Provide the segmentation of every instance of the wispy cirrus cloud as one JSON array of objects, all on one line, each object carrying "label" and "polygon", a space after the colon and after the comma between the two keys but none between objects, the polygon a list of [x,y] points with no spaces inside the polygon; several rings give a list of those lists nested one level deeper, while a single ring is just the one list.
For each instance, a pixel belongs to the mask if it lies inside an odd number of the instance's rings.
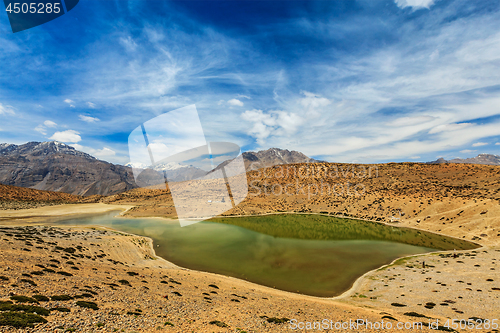
[{"label": "wispy cirrus cloud", "polygon": [[89,123],[94,123],[100,121],[100,119],[96,117],[89,116],[80,114],[78,117],[80,120]]},{"label": "wispy cirrus cloud", "polygon": [[[65,48],[58,44],[58,38],[22,39],[0,37],[0,59],[4,64],[0,78],[0,95],[14,97],[2,103],[14,106],[17,114],[25,119],[12,125],[19,132],[45,137],[49,126],[42,124],[44,133],[32,131],[46,120],[46,112],[33,106],[39,104],[54,114],[53,120],[62,125],[58,133],[74,130],[82,146],[98,150],[107,147],[117,153],[113,158],[121,158],[125,151],[128,132],[157,114],[195,103],[198,107],[207,137],[236,142],[247,150],[274,146],[298,150],[310,155],[334,161],[359,161],[372,162],[389,160],[428,159],[438,154],[457,153],[478,142],[500,142],[499,117],[500,55],[499,6],[493,1],[476,2],[464,1],[398,0],[391,6],[361,1],[344,11],[333,3],[317,2],[321,10],[303,7],[302,2],[276,2],[277,10],[262,8],[264,15],[253,16],[251,11],[224,12],[231,4],[210,3],[213,10],[201,2],[171,6],[170,2],[94,3],[99,10],[87,14],[94,21],[91,36]],[[113,13],[118,20],[112,25],[101,13]],[[3,129],[2,138],[16,135]],[[125,12],[131,15],[126,20],[120,14]],[[63,65],[58,56],[66,56]],[[23,67],[22,75],[15,69]],[[484,148],[499,148],[492,144]],[[215,11],[221,15],[214,20]]]},{"label": "wispy cirrus cloud", "polygon": [[489,144],[485,142],[475,142],[477,143],[473,143],[472,146],[472,147],[476,147],[485,146]]},{"label": "wispy cirrus cloud", "polygon": [[107,147],[103,147],[102,149],[96,149],[78,144],[79,143],[74,143],[69,145],[80,151],[86,152],[87,153],[95,157],[102,158],[107,158],[112,157],[116,155],[115,151]]},{"label": "wispy cirrus cloud", "polygon": [[1,102],[0,105],[0,115],[14,115],[15,113],[14,108],[12,106],[8,105],[3,105]]},{"label": "wispy cirrus cloud", "polygon": [[434,4],[435,0],[395,0],[396,5],[401,8],[410,7],[414,9],[427,8],[429,8]]},{"label": "wispy cirrus cloud", "polygon": [[471,150],[467,149],[465,150],[461,150],[460,153],[465,154],[469,154],[477,151],[475,150]]}]

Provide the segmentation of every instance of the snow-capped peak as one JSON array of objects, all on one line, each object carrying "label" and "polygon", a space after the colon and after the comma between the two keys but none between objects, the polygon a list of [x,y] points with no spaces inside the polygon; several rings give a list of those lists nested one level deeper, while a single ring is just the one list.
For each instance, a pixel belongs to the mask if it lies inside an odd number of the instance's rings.
[{"label": "snow-capped peak", "polygon": [[[167,163],[160,163],[153,166],[152,169],[156,170],[157,171],[169,171],[176,170],[178,169],[192,167],[188,165],[183,165],[176,162],[169,162]],[[126,166],[138,169],[144,169],[151,168],[151,166],[143,163],[137,162],[130,162],[124,165]]]}]

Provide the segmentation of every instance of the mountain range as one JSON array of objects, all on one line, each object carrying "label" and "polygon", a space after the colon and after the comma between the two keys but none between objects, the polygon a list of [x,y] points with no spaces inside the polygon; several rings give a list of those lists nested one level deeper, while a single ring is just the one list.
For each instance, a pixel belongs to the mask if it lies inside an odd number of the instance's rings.
[{"label": "mountain range", "polygon": [[491,154],[479,154],[479,155],[475,157],[462,159],[458,158],[453,159],[449,160],[445,160],[444,158],[440,158],[434,161],[428,162],[426,163],[429,164],[452,163],[460,163],[473,164],[496,165],[500,165],[500,156]]},{"label": "mountain range", "polygon": [[[143,168],[143,166],[129,164],[124,166],[103,161],[63,143],[55,141],[49,142],[30,142],[20,145],[0,143],[0,184],[10,185],[35,189],[69,193],[82,196],[99,195],[111,195],[123,192],[137,187],[134,177],[132,168]],[[242,156],[247,170],[253,170],[280,164],[316,162],[300,152],[274,148],[263,151],[253,152],[244,152]],[[153,172],[165,172],[169,181],[182,181],[204,176],[207,172],[190,165],[183,165],[173,162],[155,165]],[[220,164],[217,168],[224,166],[228,161]]]}]

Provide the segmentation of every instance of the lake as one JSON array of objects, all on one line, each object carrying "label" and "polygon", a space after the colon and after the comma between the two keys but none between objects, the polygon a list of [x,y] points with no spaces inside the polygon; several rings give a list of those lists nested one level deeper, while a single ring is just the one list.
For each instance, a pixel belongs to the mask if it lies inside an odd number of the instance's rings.
[{"label": "lake", "polygon": [[157,255],[182,267],[231,276],[278,289],[309,295],[325,297],[333,297],[349,289],[357,278],[369,271],[391,262],[396,258],[439,250],[468,249],[477,248],[475,244],[457,239],[412,229],[388,226],[378,223],[318,215],[282,214],[252,217],[224,218],[217,218],[180,228],[179,222],[153,218],[137,219],[114,217],[119,212],[111,212],[106,214],[52,221],[50,225],[92,225],[109,227],[116,230],[152,238]]}]

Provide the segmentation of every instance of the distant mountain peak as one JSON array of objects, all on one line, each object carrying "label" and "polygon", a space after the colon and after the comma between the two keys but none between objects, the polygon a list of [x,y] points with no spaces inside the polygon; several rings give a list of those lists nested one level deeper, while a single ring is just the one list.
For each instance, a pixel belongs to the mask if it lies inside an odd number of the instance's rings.
[{"label": "distant mountain peak", "polygon": [[168,162],[155,164],[153,167],[146,165],[142,163],[130,163],[125,164],[125,166],[135,169],[134,172],[140,173],[141,171],[136,169],[151,169],[159,173],[163,176],[167,177],[168,181],[175,181],[173,182],[189,180],[204,176],[207,172],[203,170],[192,165],[187,165],[176,162]]},{"label": "distant mountain peak", "polygon": [[43,155],[43,156],[47,155],[58,154],[59,153],[73,155],[95,160],[96,158],[86,153],[77,150],[73,147],[57,141],[53,141],[41,142],[33,141],[25,144],[19,145],[4,143],[0,144],[0,155],[7,156]]},{"label": "distant mountain peak", "polygon": [[426,163],[430,164],[451,163],[462,163],[473,164],[496,165],[500,165],[500,156],[498,155],[491,154],[485,153],[480,153],[475,157],[462,159],[460,158],[456,158],[449,160],[445,160],[444,158],[440,158],[434,161],[428,162]]},{"label": "distant mountain peak", "polygon": [[243,157],[246,162],[258,162],[263,163],[265,167],[269,167],[273,165],[283,164],[304,163],[315,162],[317,161],[298,151],[276,148],[269,148],[269,149],[256,152],[247,152],[243,153]]},{"label": "distant mountain peak", "polygon": [[[275,165],[302,163],[308,163],[317,162],[317,161],[298,151],[276,148],[271,148],[255,152],[251,151],[242,153],[242,157],[247,171],[271,167]],[[218,165],[214,170],[220,169],[229,163],[231,161],[225,161]]]}]

